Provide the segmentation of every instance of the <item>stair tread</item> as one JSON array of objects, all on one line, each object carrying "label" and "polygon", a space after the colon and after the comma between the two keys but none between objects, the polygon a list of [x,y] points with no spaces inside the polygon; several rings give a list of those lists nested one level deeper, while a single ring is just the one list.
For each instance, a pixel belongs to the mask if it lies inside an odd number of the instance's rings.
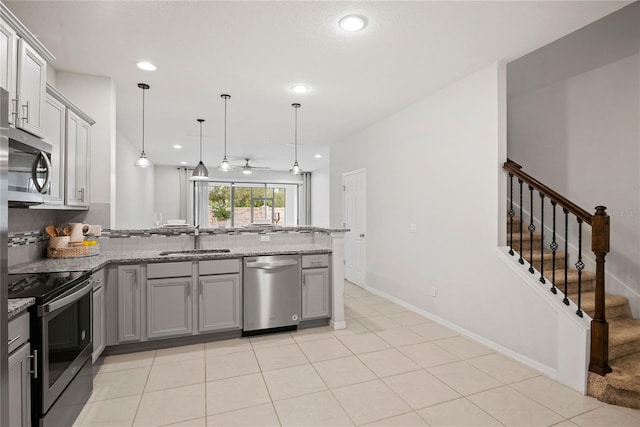
[{"label": "stair tread", "polygon": [[640,353],[635,353],[630,355],[622,357],[613,361],[610,366],[614,370],[604,377],[609,385],[618,389],[640,393]]},{"label": "stair tread", "polygon": [[[515,243],[519,242],[520,236],[521,234],[523,237],[523,241],[531,240],[530,239],[531,236],[529,232],[525,226],[522,233],[514,231],[512,234],[513,234],[513,242]],[[533,236],[534,240],[541,240],[542,237],[540,233],[536,231],[534,231]],[[510,237],[507,237],[507,242],[510,242]]]},{"label": "stair tread", "polygon": [[[582,292],[581,306],[584,311],[590,311],[595,310],[595,291]],[[624,305],[628,304],[628,300],[626,297],[618,295],[605,293],[605,307],[610,307]],[[577,301],[577,294],[569,295],[567,296],[574,301]]]},{"label": "stair tread", "polygon": [[610,347],[621,345],[629,342],[640,341],[640,320],[629,317],[619,318],[609,320],[609,345]]},{"label": "stair tread", "polygon": [[[578,270],[574,269],[569,269],[567,273],[567,278],[568,282],[576,282],[578,279]],[[595,280],[596,275],[595,272],[590,271],[586,270],[582,270],[582,281]],[[564,269],[555,269],[556,287],[559,283],[564,284]],[[550,278],[551,276],[550,272],[544,276]]]}]

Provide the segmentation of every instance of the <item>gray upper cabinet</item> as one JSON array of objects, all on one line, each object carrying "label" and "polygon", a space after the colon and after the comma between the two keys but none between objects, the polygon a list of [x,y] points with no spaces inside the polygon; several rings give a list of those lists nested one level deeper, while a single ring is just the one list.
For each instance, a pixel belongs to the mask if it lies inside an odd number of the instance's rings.
[{"label": "gray upper cabinet", "polygon": [[66,189],[66,204],[70,206],[79,206],[88,207],[90,199],[89,194],[90,174],[90,124],[73,111],[67,109],[66,142],[67,157],[66,168],[67,172]]},{"label": "gray upper cabinet", "polygon": [[18,110],[18,116],[15,126],[24,130],[37,136],[42,137],[45,96],[46,74],[47,63],[24,39],[18,39],[18,48],[17,88]]},{"label": "gray upper cabinet", "polygon": [[302,320],[306,320],[313,319],[330,317],[331,313],[330,300],[331,302],[330,293],[331,291],[329,273],[329,268],[311,268],[302,270]]},{"label": "gray upper cabinet", "polygon": [[138,265],[122,265],[118,267],[118,341],[123,342],[140,341],[142,338],[142,286],[141,267]]},{"label": "gray upper cabinet", "polygon": [[200,276],[199,281],[199,331],[203,332],[224,330],[231,329],[237,329],[242,327],[242,289],[240,279],[240,273],[234,274],[227,274],[204,276]]},{"label": "gray upper cabinet", "polygon": [[65,178],[65,163],[66,153],[65,146],[66,124],[66,106],[52,95],[47,92],[45,103],[43,126],[43,138],[52,146],[51,161],[53,172],[50,189],[50,194],[45,197],[46,203],[51,204],[64,204]]},{"label": "gray upper cabinet", "polygon": [[148,279],[146,284],[147,300],[147,338],[160,338],[183,335],[188,335],[192,333],[192,276],[187,277],[156,279]]},{"label": "gray upper cabinet", "polygon": [[0,19],[0,52],[2,56],[0,59],[0,86],[9,92],[10,102],[10,107],[7,112],[9,123],[14,124],[17,117],[17,96],[16,92],[17,52],[17,43],[18,37],[16,31],[6,22]]}]

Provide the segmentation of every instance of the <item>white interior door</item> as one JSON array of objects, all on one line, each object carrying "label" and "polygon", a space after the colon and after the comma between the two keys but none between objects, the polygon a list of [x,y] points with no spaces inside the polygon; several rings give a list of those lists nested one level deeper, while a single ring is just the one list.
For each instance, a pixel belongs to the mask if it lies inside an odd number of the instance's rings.
[{"label": "white interior door", "polygon": [[343,187],[344,227],[350,230],[346,233],[345,244],[345,278],[353,283],[361,286],[365,286],[366,260],[366,171],[363,169],[343,174]]}]

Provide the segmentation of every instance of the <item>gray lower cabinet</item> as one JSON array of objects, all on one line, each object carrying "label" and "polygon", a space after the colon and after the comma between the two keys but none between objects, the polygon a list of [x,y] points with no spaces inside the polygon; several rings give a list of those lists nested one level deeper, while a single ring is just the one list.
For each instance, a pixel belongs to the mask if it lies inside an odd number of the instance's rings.
[{"label": "gray lower cabinet", "polygon": [[206,276],[200,276],[199,281],[199,332],[205,332],[241,328],[242,311],[242,289],[240,279],[240,273],[234,274],[226,274]]},{"label": "gray lower cabinet", "polygon": [[147,299],[147,338],[160,338],[183,335],[190,335],[192,331],[192,277],[187,277],[156,279],[147,279],[146,287]]},{"label": "gray lower cabinet", "polygon": [[106,296],[105,292],[106,286],[104,269],[103,269],[93,275],[96,282],[93,291],[93,309],[92,316],[93,345],[92,360],[94,363],[104,350],[106,343]]},{"label": "gray lower cabinet", "polygon": [[238,329],[242,329],[242,292],[241,259],[224,259],[222,260],[213,260],[199,261],[198,266],[198,332],[205,332]]},{"label": "gray lower cabinet", "polygon": [[325,267],[323,268],[310,268],[302,270],[302,320],[330,317],[331,313],[330,300],[330,290],[331,292],[329,273],[329,268]]},{"label": "gray lower cabinet", "polygon": [[140,265],[120,265],[118,269],[118,342],[125,342],[140,341],[142,337],[142,278]]},{"label": "gray lower cabinet", "polygon": [[30,352],[30,345],[29,320],[28,313],[25,312],[16,318],[11,320],[8,325],[8,335],[9,341],[8,350],[9,354],[8,363],[8,383],[9,405],[9,425],[12,427],[30,426],[31,407],[31,366],[37,362]]}]

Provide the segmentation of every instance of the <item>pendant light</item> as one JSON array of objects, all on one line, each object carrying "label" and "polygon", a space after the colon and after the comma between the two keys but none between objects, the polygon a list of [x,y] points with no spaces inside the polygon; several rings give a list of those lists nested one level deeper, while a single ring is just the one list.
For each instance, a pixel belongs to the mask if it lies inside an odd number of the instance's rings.
[{"label": "pendant light", "polygon": [[231,96],[227,94],[222,94],[220,95],[224,100],[224,155],[223,159],[219,168],[222,171],[228,171],[232,169],[228,161],[227,156],[227,152],[226,148],[227,144],[227,102]]},{"label": "pendant light", "polygon": [[289,171],[291,173],[297,175],[301,174],[302,172],[301,168],[299,166],[297,158],[297,112],[301,105],[301,104],[297,103],[293,103],[292,106],[295,110],[295,125],[294,138],[295,156],[294,163],[292,167]]},{"label": "pendant light", "polygon": [[190,179],[192,181],[203,181],[209,179],[208,175],[208,171],[202,160],[202,125],[205,119],[197,119],[200,125],[200,160],[198,164],[194,170]]},{"label": "pendant light", "polygon": [[145,130],[145,91],[151,87],[147,84],[143,83],[139,83],[138,86],[142,91],[142,150],[139,158],[134,162],[134,166],[142,168],[152,167],[153,165],[152,163],[146,156],[144,148]]}]

